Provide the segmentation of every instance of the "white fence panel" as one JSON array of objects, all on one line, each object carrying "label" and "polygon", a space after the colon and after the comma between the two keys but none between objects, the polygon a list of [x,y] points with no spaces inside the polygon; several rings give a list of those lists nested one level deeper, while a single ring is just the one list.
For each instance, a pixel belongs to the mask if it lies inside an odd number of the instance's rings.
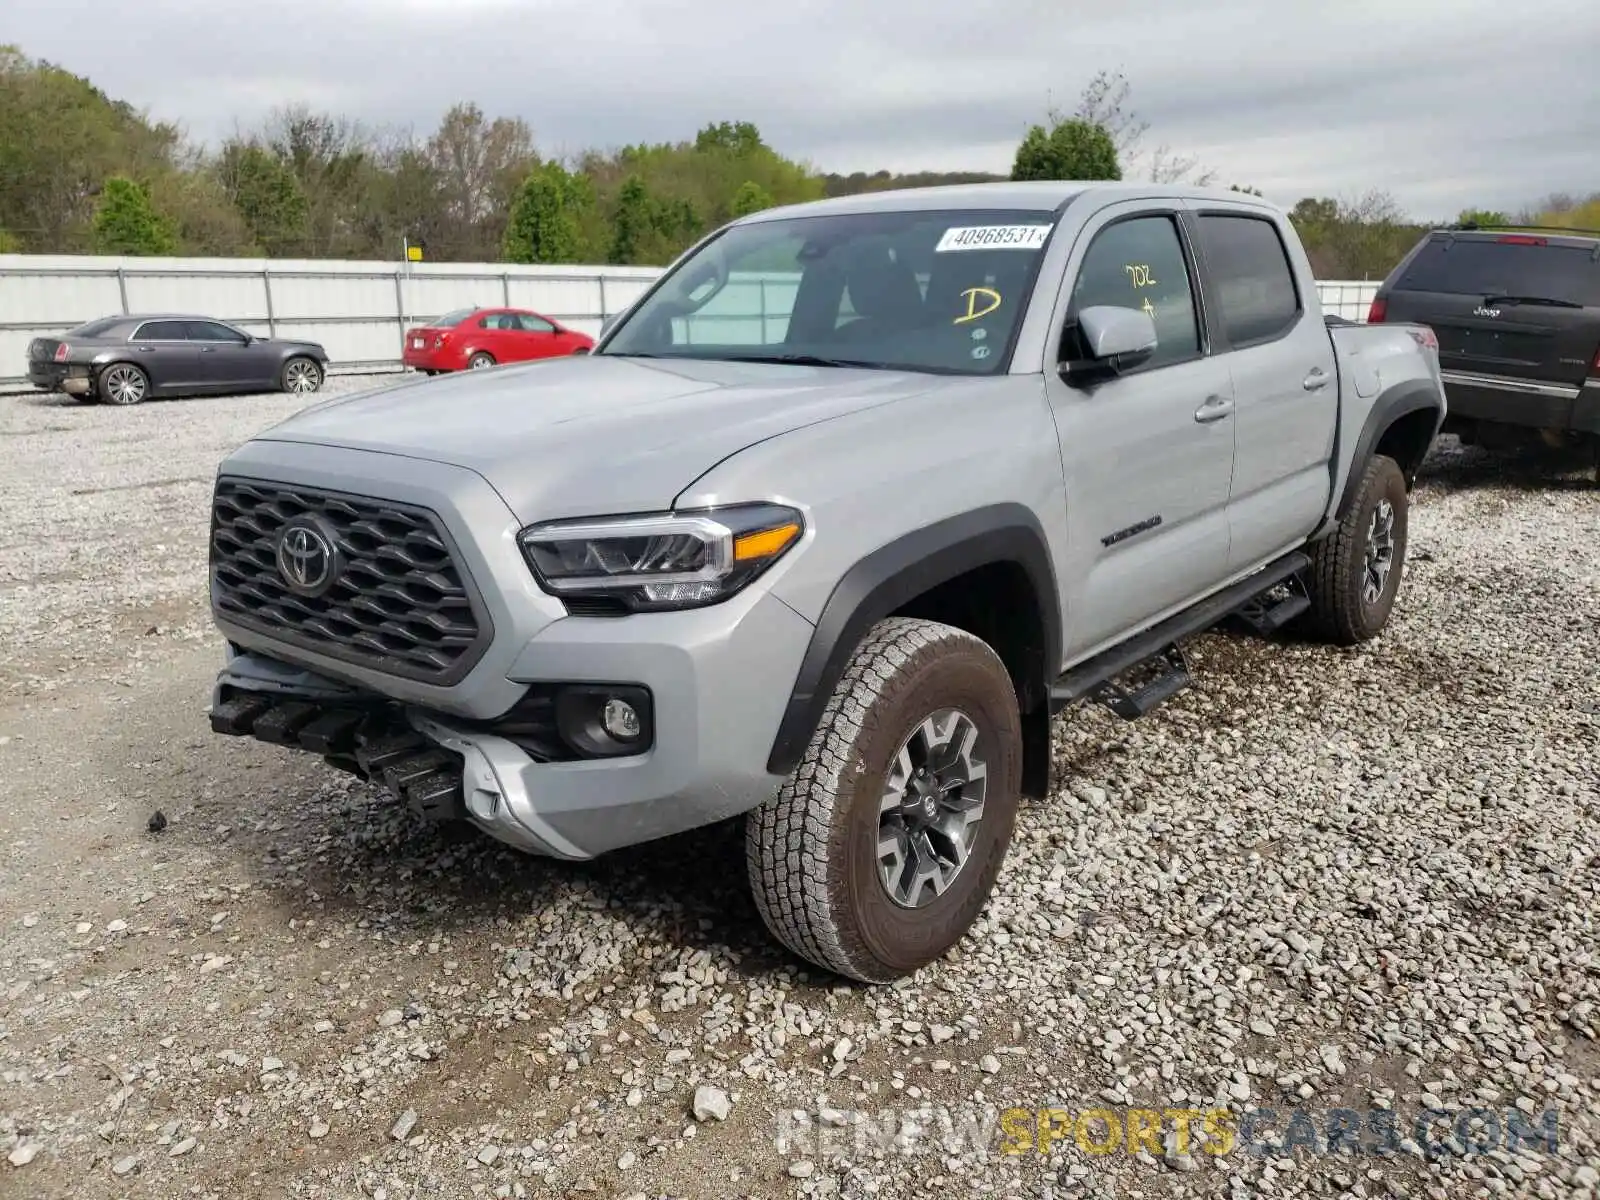
[{"label": "white fence panel", "polygon": [[[326,347],[337,371],[397,368],[403,330],[464,306],[505,304],[537,310],[590,334],[597,333],[604,318],[629,306],[660,273],[656,268],[597,266],[549,266],[285,260],[0,255],[0,385],[26,384],[26,347],[34,336],[59,333],[88,319],[123,312],[171,311],[201,313],[232,321],[256,333],[316,340]],[[687,324],[691,340],[749,343],[781,339],[794,299],[797,277],[786,273],[735,275],[729,287]],[[1376,282],[1324,281],[1318,285],[1324,309],[1363,322]]]}]

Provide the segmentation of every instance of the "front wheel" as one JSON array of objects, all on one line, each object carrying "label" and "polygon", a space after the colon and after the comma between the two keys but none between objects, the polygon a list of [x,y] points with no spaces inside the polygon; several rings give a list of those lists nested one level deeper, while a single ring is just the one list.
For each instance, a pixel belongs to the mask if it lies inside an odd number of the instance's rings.
[{"label": "front wheel", "polygon": [[319,390],[324,380],[323,372],[320,365],[315,360],[304,357],[295,357],[287,361],[281,370],[280,386],[283,391],[294,394],[310,394]]},{"label": "front wheel", "polygon": [[1021,727],[1015,690],[1005,666],[987,643],[959,629],[932,621],[895,617],[874,625],[854,653],[827,705],[801,764],[773,800],[750,814],[746,828],[747,865],[758,909],[777,940],[813,963],[860,982],[881,983],[906,975],[943,956],[968,930],[990,895],[1012,836],[1021,782]]},{"label": "front wheel", "polygon": [[1391,457],[1376,455],[1367,463],[1350,509],[1332,534],[1314,546],[1307,588],[1312,606],[1305,620],[1314,634],[1337,645],[1351,646],[1374,638],[1385,626],[1393,609],[1402,574],[1408,538],[1408,491],[1399,465]]}]

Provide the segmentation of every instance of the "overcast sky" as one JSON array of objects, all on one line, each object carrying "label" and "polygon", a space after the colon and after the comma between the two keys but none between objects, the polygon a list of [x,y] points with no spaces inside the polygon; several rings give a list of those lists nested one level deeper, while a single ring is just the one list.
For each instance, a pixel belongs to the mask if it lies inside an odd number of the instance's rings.
[{"label": "overcast sky", "polygon": [[1133,0],[1123,3],[1077,0],[707,0],[284,0],[196,5],[190,0],[5,0],[4,39],[90,78],[104,90],[211,142],[297,99],[372,123],[429,131],[451,102],[474,99],[488,114],[526,117],[545,154],[687,137],[709,120],[753,120],[776,149],[827,170],[1007,169],[1018,138],[1052,101],[1069,108],[1097,68],[1122,69],[1132,84],[1131,105],[1151,126],[1144,143],[1198,156],[1226,183],[1254,184],[1276,201],[1386,189],[1413,215],[1451,218],[1462,206],[1517,207],[1549,192],[1600,190],[1600,0]]}]

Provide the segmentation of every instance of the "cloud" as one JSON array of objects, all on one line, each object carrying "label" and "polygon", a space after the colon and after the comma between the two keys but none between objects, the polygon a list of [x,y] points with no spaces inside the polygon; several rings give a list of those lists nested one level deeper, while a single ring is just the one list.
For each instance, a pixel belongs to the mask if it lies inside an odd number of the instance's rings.
[{"label": "cloud", "polygon": [[300,100],[376,125],[430,130],[451,102],[473,99],[488,112],[526,117],[547,153],[686,137],[708,120],[752,119],[778,149],[827,169],[1007,169],[1018,137],[1052,103],[1069,109],[1096,69],[1123,69],[1133,86],[1132,105],[1151,126],[1145,145],[1198,155],[1226,181],[1257,185],[1276,201],[1386,189],[1416,215],[1443,218],[1466,206],[1517,206],[1550,191],[1600,189],[1591,148],[1600,141],[1600,79],[1593,73],[1593,48],[1600,43],[1600,5],[1590,0],[1543,0],[1537,19],[1492,0],[1342,0],[1338,5],[1278,0],[1150,0],[1116,7],[1049,0],[796,1],[779,5],[729,1],[594,0],[581,6],[532,0],[282,0],[273,6],[212,6],[203,20],[182,0],[149,0],[109,17],[104,0],[11,0],[8,37],[209,142],[262,119],[274,106]]}]

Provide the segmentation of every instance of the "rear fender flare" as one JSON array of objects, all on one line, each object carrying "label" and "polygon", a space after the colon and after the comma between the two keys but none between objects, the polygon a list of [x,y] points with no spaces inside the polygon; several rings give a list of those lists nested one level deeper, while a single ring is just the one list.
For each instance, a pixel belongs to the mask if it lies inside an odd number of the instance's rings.
[{"label": "rear fender flare", "polygon": [[[1418,411],[1433,410],[1435,414],[1434,439],[1437,435],[1443,412],[1437,386],[1429,380],[1407,380],[1381,392],[1375,401],[1358,434],[1341,494],[1333,515],[1334,522],[1343,520],[1354,505],[1365,467],[1385,433],[1401,418]],[[1408,489],[1414,481],[1414,476],[1406,479]]]},{"label": "rear fender flare", "polygon": [[909,532],[871,552],[848,569],[829,595],[805,653],[769,755],[767,770],[774,775],[788,775],[799,763],[849,659],[870,626],[930,589],[975,569],[997,563],[1021,566],[1032,588],[1041,617],[1042,637],[1037,666],[1031,664],[1024,680],[1024,709],[1038,708],[1048,716],[1048,682],[1060,665],[1062,620],[1053,567],[1044,531],[1037,516],[1022,504],[1004,503],[976,509]]}]

